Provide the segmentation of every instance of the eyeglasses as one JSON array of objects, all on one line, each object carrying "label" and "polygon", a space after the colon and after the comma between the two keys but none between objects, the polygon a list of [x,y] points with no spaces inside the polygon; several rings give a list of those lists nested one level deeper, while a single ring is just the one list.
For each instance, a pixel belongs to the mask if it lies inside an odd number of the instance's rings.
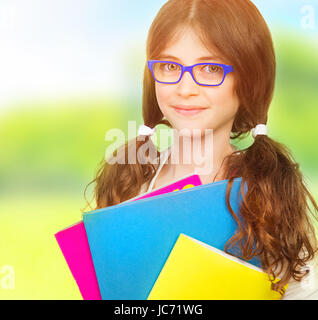
[{"label": "eyeglasses", "polygon": [[190,66],[184,66],[178,63],[171,61],[152,60],[148,60],[148,66],[155,80],[160,83],[169,84],[175,84],[179,82],[182,78],[183,74],[187,71],[190,73],[193,79],[198,85],[207,86],[217,86],[221,85],[224,81],[227,74],[234,71],[233,66],[229,65],[214,63],[200,63]]}]

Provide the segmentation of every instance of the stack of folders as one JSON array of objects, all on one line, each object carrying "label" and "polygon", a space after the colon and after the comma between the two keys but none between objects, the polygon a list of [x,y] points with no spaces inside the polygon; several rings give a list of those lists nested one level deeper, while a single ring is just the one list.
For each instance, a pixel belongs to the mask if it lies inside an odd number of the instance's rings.
[{"label": "stack of folders", "polygon": [[[72,275],[75,280],[81,294],[84,300],[100,300],[101,296],[97,279],[95,269],[85,228],[83,221],[81,221],[62,230],[55,234],[56,239],[67,264]],[[126,202],[138,200],[153,197],[161,194],[183,190],[200,185],[202,184],[198,175],[192,175],[184,178],[171,184],[169,184],[153,191],[145,193],[127,201]]]},{"label": "stack of folders", "polygon": [[[223,252],[224,246],[237,230],[237,223],[228,210],[226,203],[226,190],[228,179],[203,185],[197,175],[183,179],[165,187],[116,205],[84,213],[83,221],[56,234],[56,238],[84,299],[124,300],[199,299],[279,299],[280,295],[270,289],[270,282],[267,275],[260,268],[260,260],[256,256],[248,263]],[[240,197],[241,178],[234,178],[230,198],[230,203],[234,212],[238,213],[242,198]]]}]

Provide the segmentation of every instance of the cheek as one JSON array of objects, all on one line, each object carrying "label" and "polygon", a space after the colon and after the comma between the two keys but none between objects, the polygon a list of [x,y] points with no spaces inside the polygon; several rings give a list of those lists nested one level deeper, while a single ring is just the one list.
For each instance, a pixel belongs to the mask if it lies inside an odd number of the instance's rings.
[{"label": "cheek", "polygon": [[168,108],[169,103],[170,103],[172,92],[173,91],[171,88],[164,86],[160,86],[156,84],[155,90],[157,99],[160,109],[161,110],[163,114],[165,114]]},{"label": "cheek", "polygon": [[206,96],[209,102],[210,106],[214,106],[220,108],[222,108],[226,113],[226,110],[231,113],[237,111],[239,106],[239,100],[234,89],[232,85],[223,85],[225,86],[214,88],[212,88],[206,92]]}]

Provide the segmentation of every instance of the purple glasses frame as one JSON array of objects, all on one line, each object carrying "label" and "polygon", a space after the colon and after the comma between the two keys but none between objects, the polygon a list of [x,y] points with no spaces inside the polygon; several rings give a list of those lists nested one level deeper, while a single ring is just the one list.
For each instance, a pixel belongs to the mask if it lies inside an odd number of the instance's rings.
[{"label": "purple glasses frame", "polygon": [[[155,60],[148,60],[147,64],[153,76],[154,80],[158,82],[158,83],[171,84],[175,84],[180,82],[182,78],[184,73],[188,71],[191,75],[195,83],[202,86],[218,86],[222,85],[224,81],[227,74],[231,72],[235,72],[233,66],[229,65],[214,63],[201,63],[195,64],[191,66],[183,66],[183,65],[176,62],[171,61]],[[224,72],[223,78],[221,83],[217,85],[212,85],[202,84],[196,81],[196,80],[193,73],[193,68],[198,65],[214,65],[219,66],[223,68]],[[178,81],[174,82],[162,82],[157,80],[154,75],[153,67],[154,63],[158,63],[156,62],[170,63],[181,66],[181,75]]]}]

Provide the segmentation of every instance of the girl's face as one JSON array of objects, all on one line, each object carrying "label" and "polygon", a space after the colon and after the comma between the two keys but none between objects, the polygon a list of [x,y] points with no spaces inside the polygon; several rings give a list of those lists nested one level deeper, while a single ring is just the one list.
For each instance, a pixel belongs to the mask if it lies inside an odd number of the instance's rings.
[{"label": "girl's face", "polygon": [[[235,93],[233,72],[227,74],[223,84],[213,87],[201,86],[195,83],[190,73],[185,72],[179,83],[175,84],[164,84],[155,82],[155,87],[157,99],[161,112],[176,130],[180,130],[184,128],[193,129],[213,129],[214,134],[223,129],[230,133],[233,122],[239,106],[239,100]],[[228,64],[221,58],[205,59],[203,62],[198,59],[204,57],[217,56],[214,52],[209,52],[192,29],[188,29],[189,31],[182,33],[180,37],[164,50],[161,54],[158,60],[164,60],[178,62],[186,66],[204,62]],[[185,112],[173,106],[197,107],[204,108],[200,112],[190,111]]]}]

